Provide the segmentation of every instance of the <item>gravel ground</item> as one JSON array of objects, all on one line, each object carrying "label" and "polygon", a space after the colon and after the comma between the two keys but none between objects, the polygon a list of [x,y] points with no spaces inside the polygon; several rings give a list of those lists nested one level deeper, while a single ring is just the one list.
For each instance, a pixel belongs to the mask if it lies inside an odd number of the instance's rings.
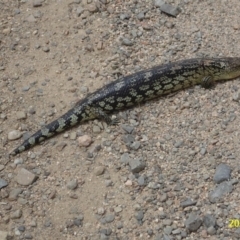
[{"label": "gravel ground", "polygon": [[[219,84],[208,91],[198,86],[116,114],[122,118],[119,126],[108,126],[104,123],[96,120],[73,128],[10,160],[5,156],[25,138],[45,124],[53,120],[65,112],[88,93],[121,76],[167,62],[195,57],[239,56],[240,22],[239,16],[240,6],[239,0],[204,0],[169,0],[170,8],[164,9],[162,1],[114,0],[55,0],[51,1],[37,0],[32,1],[24,0],[17,1],[1,0],[0,5],[0,143],[0,239],[110,239],[152,239],[156,240],[187,239],[240,239],[240,229],[235,224],[240,221],[240,195],[239,187],[240,167],[239,162],[240,148],[239,133],[240,117],[239,104],[240,100],[239,79]],[[232,223],[236,227],[230,228],[231,219],[239,219]],[[169,14],[163,13],[170,10]]]}]

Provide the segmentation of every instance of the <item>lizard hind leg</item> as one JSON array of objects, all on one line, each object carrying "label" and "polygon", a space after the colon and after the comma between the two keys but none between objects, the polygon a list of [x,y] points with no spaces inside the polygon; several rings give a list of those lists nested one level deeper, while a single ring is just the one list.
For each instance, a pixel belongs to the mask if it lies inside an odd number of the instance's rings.
[{"label": "lizard hind leg", "polygon": [[93,111],[97,118],[101,119],[107,123],[109,125],[117,125],[119,122],[120,121],[119,118],[115,118],[113,119],[105,112],[101,109],[96,107],[95,107],[91,109]]}]

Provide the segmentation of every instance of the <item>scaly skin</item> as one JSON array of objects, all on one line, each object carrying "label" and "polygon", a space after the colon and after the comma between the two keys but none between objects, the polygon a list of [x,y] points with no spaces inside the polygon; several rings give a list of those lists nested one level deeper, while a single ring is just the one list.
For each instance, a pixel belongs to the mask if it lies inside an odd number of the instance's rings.
[{"label": "scaly skin", "polygon": [[115,124],[108,115],[108,114],[140,103],[161,96],[195,85],[200,84],[204,87],[208,87],[214,82],[220,80],[229,80],[240,76],[240,58],[204,58],[206,59],[198,58],[194,59],[184,60],[158,66],[123,77],[101,88],[77,103],[76,106],[56,120],[50,123],[35,133],[12,152],[11,155],[15,155],[26,150],[48,138],[77,124],[91,119],[100,118],[104,120],[109,124]]}]

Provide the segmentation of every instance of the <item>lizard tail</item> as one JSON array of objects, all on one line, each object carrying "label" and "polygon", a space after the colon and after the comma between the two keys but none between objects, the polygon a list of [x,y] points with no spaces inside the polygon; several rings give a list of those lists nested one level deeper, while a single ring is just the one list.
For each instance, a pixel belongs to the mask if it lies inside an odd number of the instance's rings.
[{"label": "lizard tail", "polygon": [[61,117],[45,126],[36,132],[26,140],[19,146],[10,153],[10,155],[14,156],[24,151],[29,149],[33,146],[59,133],[74,125],[79,122],[82,118],[80,114],[79,115],[75,115],[74,113],[74,109],[72,109],[66,113]]},{"label": "lizard tail", "polygon": [[14,156],[24,151],[29,149],[33,146],[43,141],[47,138],[51,136],[44,136],[42,133],[42,129],[40,130],[35,133],[21,144],[21,145],[14,149],[10,154],[10,155]]}]

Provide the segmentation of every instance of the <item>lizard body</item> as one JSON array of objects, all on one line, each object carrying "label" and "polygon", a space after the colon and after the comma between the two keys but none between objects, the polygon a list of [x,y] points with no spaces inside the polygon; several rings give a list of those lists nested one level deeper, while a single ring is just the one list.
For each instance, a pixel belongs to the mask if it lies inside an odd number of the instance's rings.
[{"label": "lizard body", "polygon": [[109,124],[114,124],[115,122],[107,115],[116,111],[124,109],[152,99],[158,97],[199,84],[206,88],[214,82],[221,80],[229,80],[240,76],[240,58],[194,58],[161,65],[123,77],[106,85],[78,102],[75,107],[71,109],[59,118],[48,124],[35,133],[12,152],[11,155],[15,155],[24,151],[52,136],[70,127],[82,122],[93,119],[98,118],[105,120]]}]

